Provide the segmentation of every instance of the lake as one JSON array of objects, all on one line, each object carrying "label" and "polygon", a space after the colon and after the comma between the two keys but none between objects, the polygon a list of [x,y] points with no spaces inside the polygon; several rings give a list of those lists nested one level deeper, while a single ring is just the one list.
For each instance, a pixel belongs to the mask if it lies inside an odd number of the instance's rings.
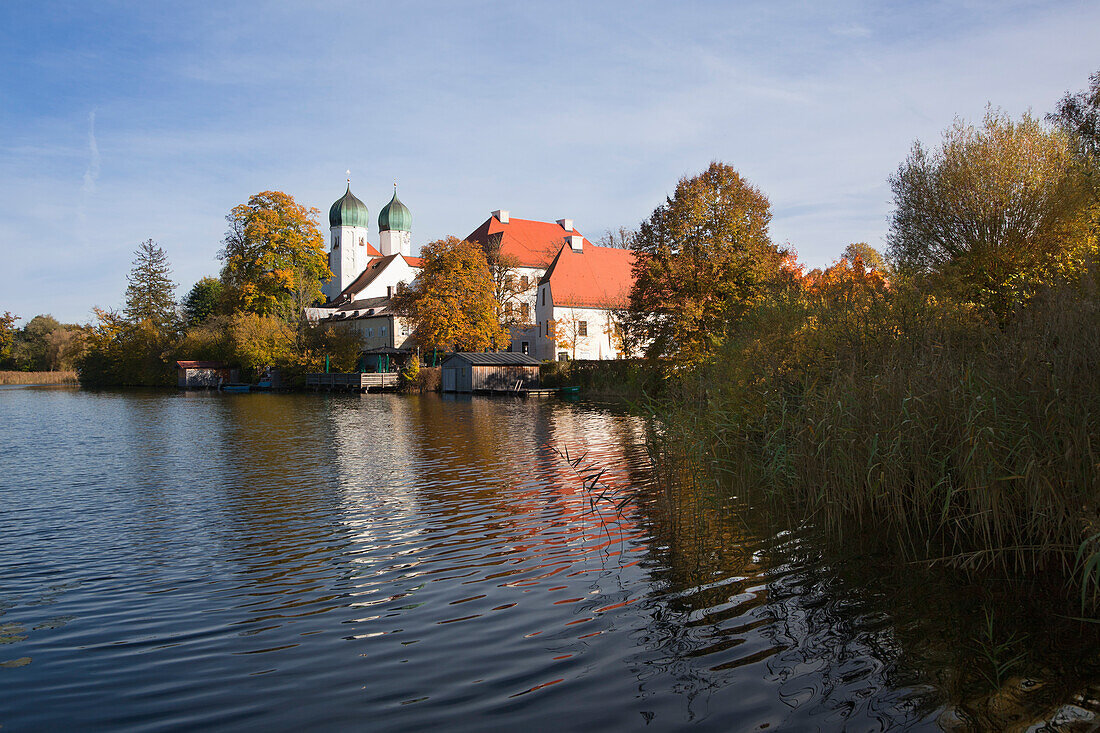
[{"label": "lake", "polygon": [[[581,402],[395,395],[220,394],[172,392],[89,392],[68,388],[0,388],[0,718],[4,730],[84,729],[173,730],[212,726],[220,729],[507,730],[937,730],[947,707],[962,705],[1025,726],[1070,704],[1095,675],[1096,636],[1088,624],[1029,615],[1026,592],[1007,581],[979,584],[923,569],[878,567],[876,557],[826,545],[808,528],[784,525],[676,468],[656,474],[646,446],[647,422],[622,407]],[[1005,703],[1027,677],[1032,687]]]}]

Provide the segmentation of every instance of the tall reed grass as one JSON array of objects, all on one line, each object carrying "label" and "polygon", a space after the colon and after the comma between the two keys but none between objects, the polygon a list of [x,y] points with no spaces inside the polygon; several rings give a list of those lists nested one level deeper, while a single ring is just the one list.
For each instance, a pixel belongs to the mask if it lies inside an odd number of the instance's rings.
[{"label": "tall reed grass", "polygon": [[65,385],[78,383],[76,371],[58,371],[36,372],[10,371],[0,371],[0,385]]},{"label": "tall reed grass", "polygon": [[[855,303],[776,302],[762,307],[710,365],[681,387],[679,408],[665,413],[669,435],[691,442],[734,487],[837,533],[858,532],[892,545],[905,559],[947,563],[969,569],[996,567],[1022,573],[1057,571],[1070,574],[1100,552],[1100,317],[1100,299],[1091,285],[1048,292],[999,329],[971,311],[914,293],[873,294]],[[1100,560],[1087,569],[1100,576]]]}]

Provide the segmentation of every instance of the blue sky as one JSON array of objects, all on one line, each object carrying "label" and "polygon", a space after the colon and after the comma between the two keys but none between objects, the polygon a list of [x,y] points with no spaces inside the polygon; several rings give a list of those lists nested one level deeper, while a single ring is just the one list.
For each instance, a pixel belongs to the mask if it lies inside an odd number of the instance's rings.
[{"label": "blue sky", "polygon": [[497,2],[143,3],[0,3],[0,307],[26,318],[46,311],[65,321],[87,321],[93,306],[120,306],[133,250],[150,237],[167,249],[182,294],[203,275],[216,274],[226,212],[259,190],[280,189],[323,211],[343,193],[345,170],[352,169],[353,189],[376,216],[396,182],[413,215],[413,248],[438,237],[468,234],[497,207],[533,219],[571,218],[590,239],[621,225],[636,226],[672,191],[679,177],[699,172],[714,158],[733,165],[772,200],[774,240],[791,244],[811,267],[829,263],[852,240],[883,247],[892,202],[887,181],[916,139],[934,143],[956,115],[979,120],[988,102],[1014,114],[1048,112],[1064,92],[1081,90],[1099,66],[1100,3],[962,2],[958,3],[612,2]]}]

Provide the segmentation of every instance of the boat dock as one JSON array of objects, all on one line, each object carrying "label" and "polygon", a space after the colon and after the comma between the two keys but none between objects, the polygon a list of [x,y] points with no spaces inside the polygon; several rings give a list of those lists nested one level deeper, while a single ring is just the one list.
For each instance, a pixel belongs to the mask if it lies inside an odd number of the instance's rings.
[{"label": "boat dock", "polygon": [[306,375],[306,387],[311,388],[315,391],[346,391],[359,392],[380,391],[396,388],[399,381],[399,374],[395,372],[387,373],[315,373]]}]

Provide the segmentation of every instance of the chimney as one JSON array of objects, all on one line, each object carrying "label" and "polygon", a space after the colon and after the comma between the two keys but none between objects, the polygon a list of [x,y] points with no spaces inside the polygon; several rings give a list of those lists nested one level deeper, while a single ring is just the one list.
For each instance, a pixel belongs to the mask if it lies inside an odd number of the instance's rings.
[{"label": "chimney", "polygon": [[509,223],[509,210],[497,210],[492,212],[492,216],[496,217],[503,225]]},{"label": "chimney", "polygon": [[583,251],[583,237],[579,235],[569,235],[567,239],[572,250],[579,253]]},{"label": "chimney", "polygon": [[560,219],[556,222],[567,232],[573,232],[573,219]]}]

